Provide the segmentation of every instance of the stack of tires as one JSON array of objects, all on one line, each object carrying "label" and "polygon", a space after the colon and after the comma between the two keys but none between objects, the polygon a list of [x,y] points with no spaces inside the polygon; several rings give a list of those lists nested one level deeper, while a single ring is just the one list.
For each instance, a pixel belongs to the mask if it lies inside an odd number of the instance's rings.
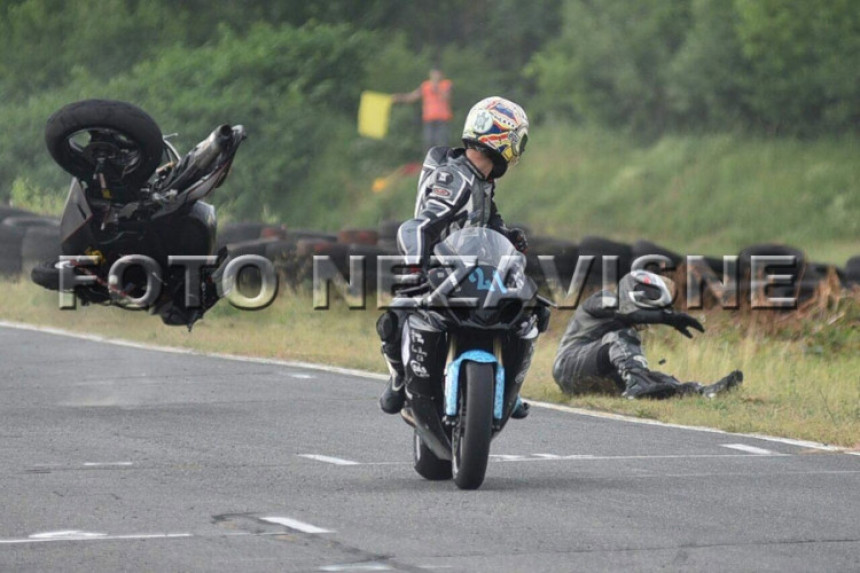
[{"label": "stack of tires", "polygon": [[[381,255],[397,255],[397,233],[402,221],[383,221],[376,229],[345,229],[335,234],[259,223],[236,223],[226,225],[219,230],[219,244],[227,246],[230,256],[257,254],[273,261],[283,283],[295,287],[301,284],[310,285],[313,279],[314,257],[325,256],[348,282],[351,277],[350,259],[360,257],[353,264],[363,264],[364,292],[373,293],[380,283],[377,261]],[[556,237],[529,234],[529,249],[527,255],[527,272],[538,284],[544,294],[551,294],[549,281],[556,280],[563,292],[567,292],[578,265],[587,273],[583,284],[587,291],[601,288],[605,277],[611,285],[630,271],[633,261],[647,255],[660,255],[667,258],[675,268],[683,268],[686,256],[644,239],[627,244],[596,236],[586,236],[576,242]],[[849,259],[844,270],[833,266],[809,261],[801,250],[785,245],[760,244],[749,246],[738,253],[739,278],[742,296],[748,297],[753,256],[791,256],[796,263],[790,266],[769,269],[768,273],[789,275],[792,283],[769,286],[766,292],[767,297],[797,297],[800,302],[810,299],[822,285],[836,277],[840,286],[860,285],[860,256]],[[22,259],[36,256],[36,244],[45,246],[50,232],[49,224],[32,225],[40,230],[30,231],[23,220],[15,225],[0,225],[0,239],[19,248],[8,248],[0,254],[0,272],[9,272],[2,269],[22,269]],[[720,281],[723,277],[723,258],[704,257],[705,263]],[[653,263],[646,266],[648,270],[660,271],[660,265]],[[29,232],[31,241],[24,249],[25,237]],[[253,276],[247,279],[249,288],[255,284]],[[591,257],[589,265],[581,257]],[[30,214],[15,214],[24,218]]]},{"label": "stack of tires", "polygon": [[40,216],[33,213],[10,207],[0,207],[0,275],[11,276],[23,273],[29,274],[30,270],[41,262],[56,259],[60,256],[59,220],[52,217]]},{"label": "stack of tires", "polygon": [[[269,226],[256,223],[226,224],[219,232],[219,244],[226,247],[229,259],[248,254],[263,256],[273,262],[283,284],[296,288],[301,284],[310,285],[313,279],[314,257],[327,257],[337,271],[349,282],[352,276],[350,263],[363,266],[363,284],[364,292],[375,292],[378,282],[378,256],[396,253],[396,249],[390,246],[393,236],[390,229],[386,231],[384,243],[380,239],[380,229],[345,229],[335,234],[312,230]],[[254,287],[259,281],[259,277],[252,274],[240,281],[243,291]],[[358,291],[359,285],[353,285]]]}]

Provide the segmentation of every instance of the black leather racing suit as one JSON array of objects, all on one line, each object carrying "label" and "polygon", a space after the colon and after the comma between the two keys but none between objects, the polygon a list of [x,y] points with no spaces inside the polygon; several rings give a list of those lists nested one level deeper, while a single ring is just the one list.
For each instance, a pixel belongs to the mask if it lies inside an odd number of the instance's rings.
[{"label": "black leather racing suit", "polygon": [[485,178],[466,157],[464,148],[435,147],[428,152],[419,179],[414,218],[402,224],[398,233],[398,248],[403,255],[418,255],[425,261],[432,252],[432,247],[453,232],[465,227],[487,227],[507,235],[509,232],[497,210],[494,201],[495,182]]},{"label": "black leather racing suit", "polygon": [[[398,232],[398,246],[402,255],[417,256],[426,264],[433,251],[433,246],[455,231],[467,227],[488,227],[510,237],[513,232],[506,228],[494,202],[495,181],[487,178],[467,159],[464,148],[433,147],[427,154],[419,177],[414,218],[403,223]],[[435,376],[439,367],[443,365],[446,351],[443,335],[437,338],[415,333],[402,345],[408,310],[388,310],[380,318],[376,326],[382,342],[382,350],[392,377],[392,387],[399,390],[406,381],[408,394],[423,393],[410,381],[419,378],[418,383]],[[503,345],[502,360],[509,378],[521,384],[530,363],[533,350],[534,337],[528,339],[510,335]],[[408,348],[408,364],[404,365],[404,346]]]},{"label": "black leather racing suit", "polygon": [[642,351],[641,339],[636,327],[648,324],[670,324],[676,315],[671,309],[631,309],[620,303],[616,292],[602,291],[589,296],[577,309],[560,342],[553,367],[553,376],[560,389],[569,394],[600,393],[622,393],[631,398],[643,396],[664,397],[680,394],[701,393],[706,387],[694,382],[682,383],[673,376],[649,369],[648,362]]}]

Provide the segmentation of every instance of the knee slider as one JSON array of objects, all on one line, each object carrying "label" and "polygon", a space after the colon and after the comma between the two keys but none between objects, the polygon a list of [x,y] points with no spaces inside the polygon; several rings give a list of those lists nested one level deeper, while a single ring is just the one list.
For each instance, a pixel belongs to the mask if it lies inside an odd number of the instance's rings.
[{"label": "knee slider", "polygon": [[386,311],[379,318],[376,324],[376,330],[382,342],[396,342],[399,331],[399,322],[396,314],[390,311]]}]

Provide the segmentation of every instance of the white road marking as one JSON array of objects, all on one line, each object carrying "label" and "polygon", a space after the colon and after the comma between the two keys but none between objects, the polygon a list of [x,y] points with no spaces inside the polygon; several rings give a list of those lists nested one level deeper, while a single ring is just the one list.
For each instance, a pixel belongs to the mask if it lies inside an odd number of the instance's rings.
[{"label": "white road marking", "polygon": [[[719,458],[748,459],[779,457],[788,457],[792,454],[773,453],[761,454],[754,456],[747,454],[679,454],[655,455],[620,455],[616,456],[606,455],[575,454],[569,455],[543,454],[491,454],[488,461],[496,463],[522,462],[585,461],[643,460]],[[367,466],[404,465],[411,465],[413,462],[356,462],[352,465]]]},{"label": "white road marking", "polygon": [[722,447],[742,451],[747,452],[751,454],[762,455],[781,455],[769,450],[748,445],[744,444],[721,444]]},{"label": "white road marking", "polygon": [[358,462],[344,459],[340,458],[322,455],[312,454],[298,454],[298,457],[301,457],[322,462],[331,464],[344,466],[357,465],[362,465]]},{"label": "white road marking", "polygon": [[387,564],[375,562],[367,562],[365,563],[360,563],[337,565],[322,566],[317,570],[328,572],[338,572],[361,571],[389,571],[394,569]]},{"label": "white road marking", "polygon": [[258,519],[266,522],[284,526],[288,528],[306,533],[313,534],[334,533],[334,530],[325,529],[301,521],[286,517],[270,516],[272,517],[262,517]]},{"label": "white road marking", "polygon": [[[597,461],[620,460],[677,459],[718,458],[750,458],[748,454],[677,454],[655,455],[633,455],[603,456],[583,454],[564,455],[542,454],[533,454],[531,455],[490,455],[491,461],[502,462],[529,462],[552,461]],[[759,453],[760,457],[781,457],[790,455],[779,453],[770,452],[766,453]]]},{"label": "white road marking", "polygon": [[294,378],[301,379],[312,379],[317,378],[314,376],[309,374],[299,373],[290,373],[289,375]]},{"label": "white road marking", "polygon": [[38,534],[25,538],[0,539],[0,545],[8,545],[38,543],[61,542],[76,542],[99,541],[122,540],[168,539],[183,538],[189,538],[194,536],[189,533],[138,534],[122,535],[111,535],[69,530],[70,531],[49,532]]},{"label": "white road marking", "polygon": [[663,427],[668,428],[710,433],[761,440],[801,447],[833,452],[845,452],[845,448],[816,442],[768,435],[748,433],[735,433],[713,428],[701,426],[692,426],[663,422],[656,420],[590,410],[563,405],[529,400],[529,404],[536,407],[585,416],[637,424]]},{"label": "white road marking", "polygon": [[[353,369],[299,361],[293,361],[197,351],[193,349],[159,346],[75,332],[63,329],[0,320],[0,327],[37,332],[144,350],[215,358],[227,360],[280,366],[340,374],[374,380],[388,381],[389,375]],[[535,407],[586,416],[631,423],[657,426],[682,430],[704,432],[762,440],[825,451],[847,453],[845,448],[817,442],[757,434],[729,432],[710,427],[681,425],[617,414],[595,411],[558,404],[529,400],[530,404]],[[847,452],[856,455],[860,453]]]},{"label": "white road marking", "polygon": [[76,530],[62,530],[60,531],[53,531],[34,534],[28,536],[28,538],[38,540],[42,539],[46,540],[57,539],[82,539],[102,537],[108,536],[103,533],[88,532]]},{"label": "white road marking", "polygon": [[134,462],[85,462],[83,465],[86,467],[111,467],[116,466],[123,467],[132,466]]}]

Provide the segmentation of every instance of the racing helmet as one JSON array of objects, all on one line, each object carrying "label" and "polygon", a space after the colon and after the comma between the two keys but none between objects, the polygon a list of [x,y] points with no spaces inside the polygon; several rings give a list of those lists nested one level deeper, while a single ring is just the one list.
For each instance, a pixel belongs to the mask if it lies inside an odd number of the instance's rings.
[{"label": "racing helmet", "polygon": [[634,270],[623,277],[620,281],[618,290],[619,310],[620,314],[629,314],[640,309],[661,309],[672,305],[673,296],[666,279],[652,272],[641,270]]},{"label": "racing helmet", "polygon": [[473,106],[469,112],[463,130],[462,139],[466,148],[478,149],[486,153],[492,160],[494,166],[490,176],[496,178],[501,177],[506,172],[508,165],[516,164],[524,151],[528,140],[528,119],[523,109],[517,104],[501,97],[494,96],[482,100]]}]

